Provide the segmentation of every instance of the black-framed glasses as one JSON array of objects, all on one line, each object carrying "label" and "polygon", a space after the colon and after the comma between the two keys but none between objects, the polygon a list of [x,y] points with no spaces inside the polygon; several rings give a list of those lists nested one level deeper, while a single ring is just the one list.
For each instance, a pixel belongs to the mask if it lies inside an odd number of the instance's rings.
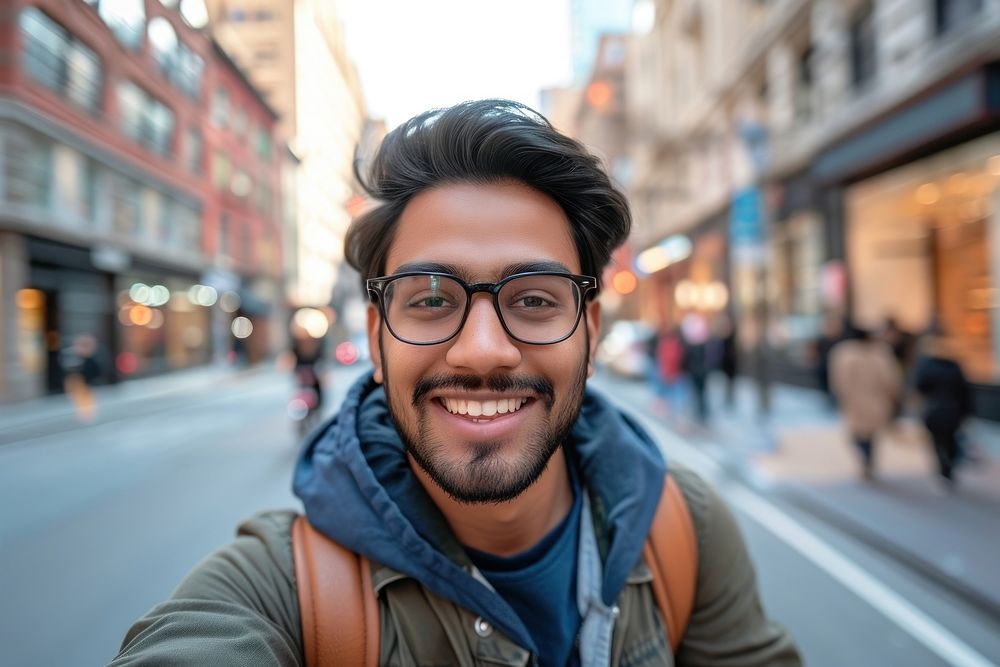
[{"label": "black-framed glasses", "polygon": [[383,319],[391,334],[400,341],[415,345],[432,345],[448,341],[461,331],[470,310],[473,294],[480,292],[491,293],[494,308],[505,331],[512,338],[523,343],[541,345],[558,343],[570,337],[578,326],[587,294],[597,287],[597,279],[587,276],[545,271],[513,274],[496,283],[467,283],[457,276],[436,272],[409,272],[366,280],[369,296],[377,302]]}]

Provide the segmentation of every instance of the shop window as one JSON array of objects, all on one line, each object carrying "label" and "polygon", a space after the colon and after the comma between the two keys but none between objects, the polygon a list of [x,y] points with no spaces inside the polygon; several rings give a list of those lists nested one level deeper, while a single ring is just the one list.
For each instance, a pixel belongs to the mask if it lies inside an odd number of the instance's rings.
[{"label": "shop window", "polygon": [[4,171],[4,199],[7,204],[35,207],[47,209],[49,205],[49,197],[51,182],[53,143],[40,135],[27,131],[7,131],[4,137],[4,150],[2,154]]},{"label": "shop window", "polygon": [[38,83],[65,97],[86,110],[96,112],[99,107],[102,74],[100,61],[94,52],[42,12],[34,7],[28,7],[21,12],[20,25],[23,41],[24,68],[30,77]]},{"label": "shop window", "polygon": [[144,0],[101,0],[98,6],[98,13],[118,40],[128,48],[138,51],[142,43],[146,18]]},{"label": "shop window", "polygon": [[128,81],[121,81],[118,85],[119,112],[121,116],[122,129],[125,134],[150,150],[160,154],[168,154],[170,147],[174,125],[174,115],[172,111],[140,88]]},{"label": "shop window", "polygon": [[936,32],[939,36],[961,27],[968,27],[971,23],[982,11],[984,7],[984,0],[934,0],[934,16]]},{"label": "shop window", "polygon": [[865,88],[875,78],[877,65],[876,33],[873,8],[873,3],[869,1],[861,5],[852,18],[850,28],[851,67],[852,83],[855,89]]}]

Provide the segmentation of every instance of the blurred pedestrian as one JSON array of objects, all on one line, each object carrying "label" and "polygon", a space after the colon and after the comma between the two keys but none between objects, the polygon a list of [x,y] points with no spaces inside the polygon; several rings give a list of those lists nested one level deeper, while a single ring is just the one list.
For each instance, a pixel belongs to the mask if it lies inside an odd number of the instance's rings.
[{"label": "blurred pedestrian", "polygon": [[914,369],[914,388],[923,399],[922,418],[931,438],[938,464],[939,475],[949,488],[954,488],[954,465],[960,457],[959,433],[964,421],[972,412],[971,388],[960,366],[955,359],[948,339],[939,332],[932,332],[922,343],[922,349]]},{"label": "blurred pedestrian", "polygon": [[842,340],[845,333],[845,329],[842,318],[839,314],[828,312],[823,319],[819,336],[816,341],[815,346],[816,375],[817,383],[831,408],[836,408],[836,400],[834,394],[831,390],[829,380],[829,365],[830,353],[834,346]]},{"label": "blurred pedestrian", "polygon": [[654,355],[655,388],[658,399],[663,403],[666,412],[677,412],[683,402],[683,375],[684,353],[683,344],[679,328],[671,325],[662,326],[656,338],[656,347]]},{"label": "blurred pedestrian", "polygon": [[902,391],[902,378],[890,348],[884,341],[876,339],[866,330],[853,328],[845,339],[833,346],[829,360],[830,387],[837,401],[847,428],[862,457],[863,478],[870,480],[874,478],[874,440],[877,434],[891,423],[897,403]]},{"label": "blurred pedestrian", "polygon": [[92,387],[99,382],[102,374],[98,358],[98,341],[91,333],[81,333],[74,337],[72,345],[61,352],[61,362],[63,370],[63,382],[66,393],[73,405],[78,419],[84,423],[91,423],[97,418],[97,403]]},{"label": "blurred pedestrian", "polygon": [[[915,342],[915,337],[900,327],[895,317],[889,316],[886,321],[880,333],[880,338],[890,346],[904,382],[904,387],[911,375]],[[901,395],[894,412],[894,419],[898,419],[903,414],[904,408],[905,396]]]},{"label": "blurred pedestrian", "polygon": [[713,339],[718,347],[718,366],[726,380],[725,391],[725,405],[731,408],[735,403],[735,388],[737,368],[736,332],[733,319],[727,312],[721,312],[713,321]]},{"label": "blurred pedestrian", "polygon": [[706,392],[708,376],[714,367],[710,346],[710,331],[707,319],[702,313],[691,312],[682,319],[681,330],[683,342],[684,358],[683,366],[689,380],[693,399],[694,415],[697,420],[703,423],[708,420],[709,412]]}]

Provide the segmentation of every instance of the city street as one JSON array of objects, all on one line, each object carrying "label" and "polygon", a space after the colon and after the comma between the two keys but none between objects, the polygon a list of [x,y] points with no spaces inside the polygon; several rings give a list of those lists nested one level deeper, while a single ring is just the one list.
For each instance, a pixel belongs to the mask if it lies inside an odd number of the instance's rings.
[{"label": "city street", "polygon": [[[213,369],[113,388],[99,395],[100,417],[90,426],[74,426],[65,404],[58,397],[4,408],[0,415],[0,637],[4,665],[97,665],[111,659],[129,623],[166,595],[199,559],[230,539],[238,522],[260,509],[298,506],[289,488],[297,443],[284,409],[291,392],[291,379],[267,367],[248,371]],[[765,604],[772,616],[792,630],[810,666],[986,666],[1000,662],[1000,620],[933,578],[806,510],[778,488],[745,482],[718,452],[705,445],[705,433],[690,438],[667,429],[651,407],[653,398],[642,384],[599,375],[594,383],[627,408],[662,441],[669,459],[696,469],[717,484],[737,512],[757,566]],[[338,403],[349,384],[363,368],[336,369],[330,405]]]}]

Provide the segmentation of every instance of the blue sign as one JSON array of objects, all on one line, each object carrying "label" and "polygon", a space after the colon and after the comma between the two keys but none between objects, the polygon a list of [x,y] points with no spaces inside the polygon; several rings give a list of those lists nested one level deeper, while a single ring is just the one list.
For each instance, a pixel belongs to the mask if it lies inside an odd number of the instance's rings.
[{"label": "blue sign", "polygon": [[731,244],[735,247],[761,245],[764,240],[763,202],[760,189],[756,187],[749,187],[738,191],[734,194],[731,204],[730,237]]}]

